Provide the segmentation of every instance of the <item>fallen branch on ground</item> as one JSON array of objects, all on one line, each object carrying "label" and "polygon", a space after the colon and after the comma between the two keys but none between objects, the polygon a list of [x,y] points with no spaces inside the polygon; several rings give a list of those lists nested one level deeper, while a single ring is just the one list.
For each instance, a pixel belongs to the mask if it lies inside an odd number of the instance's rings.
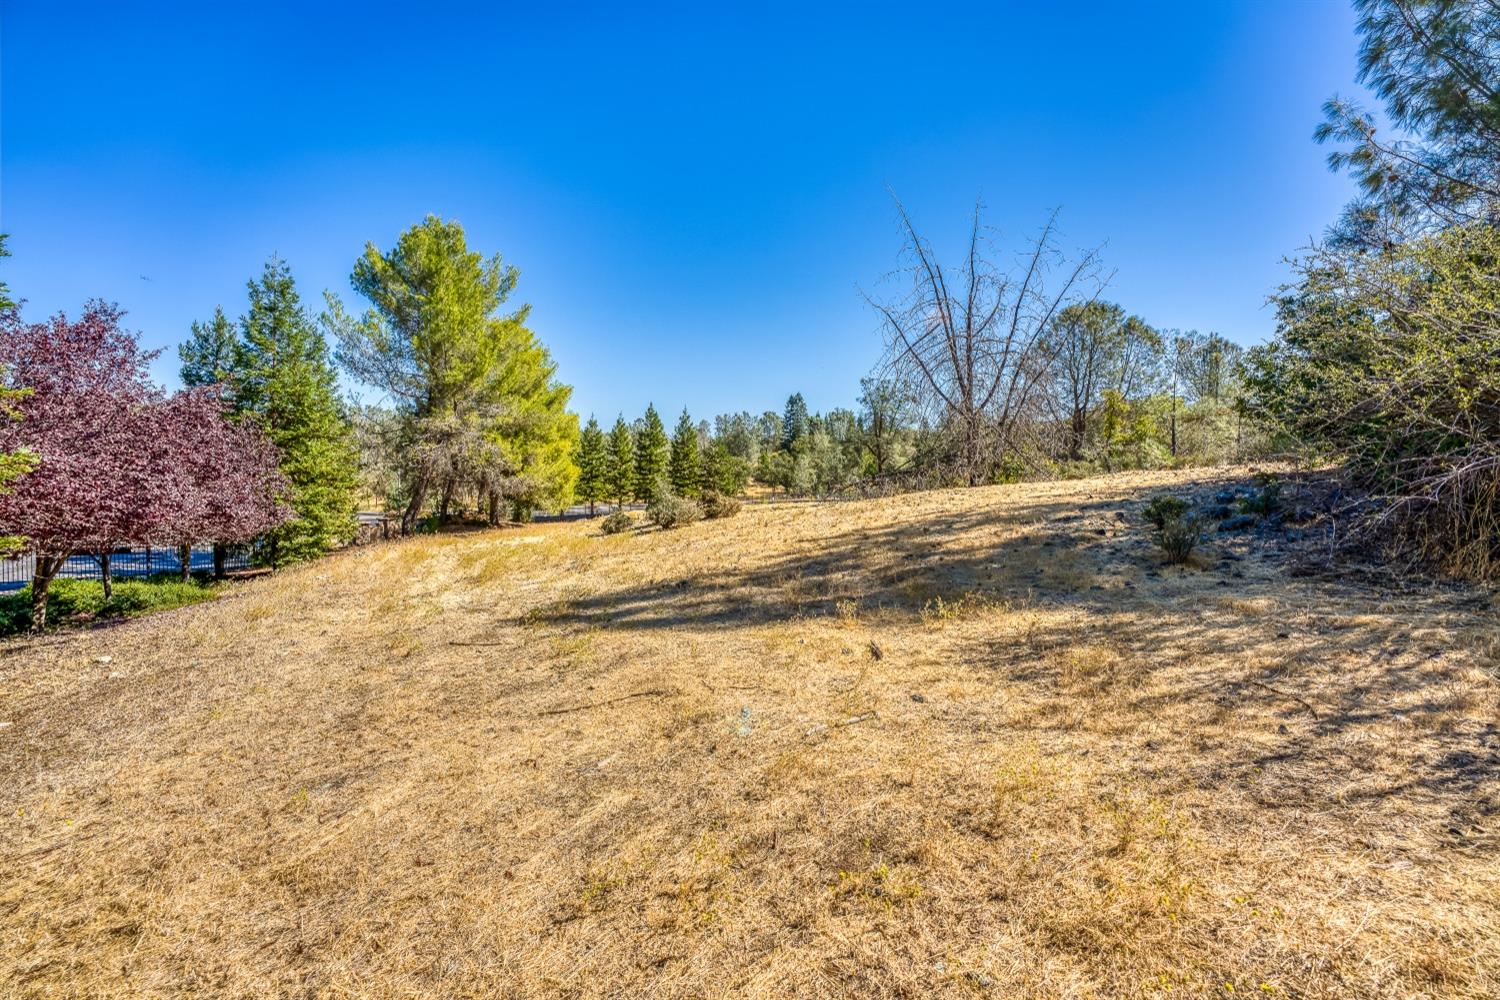
[{"label": "fallen branch on ground", "polygon": [[597,702],[546,710],[539,712],[538,716],[549,716],[563,714],[600,707],[638,698],[647,697],[669,696],[679,693],[676,689],[650,689],[618,697]]},{"label": "fallen branch on ground", "polygon": [[808,730],[805,735],[809,737],[823,733],[832,728],[840,728],[853,725],[878,718],[878,713],[872,711],[836,722],[830,725],[821,725],[815,726]]},{"label": "fallen branch on ground", "polygon": [[711,692],[716,693],[720,690],[737,691],[764,691],[768,689],[761,685],[726,685],[721,687],[717,687],[700,678],[699,681]]},{"label": "fallen branch on ground", "polygon": [[1280,690],[1257,680],[1250,679],[1245,682],[1258,687],[1284,698],[1296,702],[1308,711],[1315,721],[1319,715],[1310,703],[1298,696]]}]

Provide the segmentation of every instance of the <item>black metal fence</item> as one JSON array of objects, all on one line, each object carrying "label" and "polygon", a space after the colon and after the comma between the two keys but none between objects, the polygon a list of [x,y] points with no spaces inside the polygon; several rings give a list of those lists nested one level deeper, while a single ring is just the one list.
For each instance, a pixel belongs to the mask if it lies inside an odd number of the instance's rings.
[{"label": "black metal fence", "polygon": [[[111,575],[116,579],[138,578],[163,573],[181,573],[179,551],[174,547],[130,546],[110,553]],[[0,591],[19,589],[32,579],[36,557],[30,553],[20,553],[0,560]],[[97,580],[102,578],[102,560],[96,555],[83,554],[70,557],[58,573],[58,578],[88,579]],[[190,571],[210,573],[214,570],[213,548],[209,545],[190,549],[189,565]],[[244,569],[251,564],[250,548],[238,548],[227,551],[224,565],[227,570]]]}]

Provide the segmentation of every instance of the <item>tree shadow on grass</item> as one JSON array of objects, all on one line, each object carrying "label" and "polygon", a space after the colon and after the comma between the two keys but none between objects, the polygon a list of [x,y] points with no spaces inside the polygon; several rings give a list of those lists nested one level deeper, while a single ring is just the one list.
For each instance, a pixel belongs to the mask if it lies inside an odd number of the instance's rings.
[{"label": "tree shadow on grass", "polygon": [[[1017,599],[1031,594],[1107,605],[1105,594],[1090,590],[1093,557],[1111,540],[1123,551],[1136,540],[1118,537],[1135,530],[1123,502],[1100,500],[1083,505],[1057,503],[929,516],[873,527],[852,526],[819,542],[814,552],[791,552],[744,567],[730,565],[580,597],[554,609],[546,616],[549,623],[646,630],[757,625],[789,618],[836,614],[840,602],[855,601],[861,610],[894,609],[917,610],[937,597],[949,602],[979,591],[997,598]],[[688,530],[713,530],[710,524]]]},{"label": "tree shadow on grass", "polygon": [[[1250,536],[1208,537],[1196,568],[1167,566],[1138,514],[1152,490],[1134,495],[1017,503],[955,512],[898,511],[890,522],[865,526],[854,519],[803,549],[578,597],[532,614],[531,621],[557,626],[665,633],[674,629],[730,629],[858,612],[915,619],[938,602],[951,604],[974,598],[1047,612],[1023,642],[1010,632],[966,638],[951,652],[957,670],[989,672],[997,681],[1029,689],[1041,709],[1027,725],[1054,733],[1066,731],[1080,704],[1099,704],[1100,692],[1067,680],[1053,652],[1103,643],[1132,665],[1132,675],[1108,692],[1108,710],[1118,716],[1125,751],[1151,756],[1131,731],[1163,717],[1181,719],[1199,742],[1177,744],[1175,759],[1151,767],[1204,790],[1230,786],[1258,789],[1268,807],[1302,807],[1311,801],[1345,810],[1378,799],[1452,816],[1460,837],[1494,839],[1500,805],[1500,733],[1466,708],[1459,624],[1480,621],[1471,595],[1454,586],[1406,587],[1399,595],[1337,580],[1290,579],[1282,539]],[[1193,488],[1210,490],[1224,480],[1205,479]],[[1257,738],[1236,739],[1236,725]]]}]

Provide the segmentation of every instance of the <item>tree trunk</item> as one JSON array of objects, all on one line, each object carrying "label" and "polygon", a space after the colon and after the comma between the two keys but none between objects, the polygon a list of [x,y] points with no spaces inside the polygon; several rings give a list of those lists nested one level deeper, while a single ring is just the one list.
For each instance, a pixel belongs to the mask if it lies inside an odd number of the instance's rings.
[{"label": "tree trunk", "polygon": [[1170,424],[1170,448],[1172,457],[1175,459],[1178,454],[1177,421],[1177,398],[1174,393],[1172,400],[1172,406]]},{"label": "tree trunk", "polygon": [[965,460],[968,466],[968,479],[970,487],[982,485],[982,480],[980,469],[980,456],[981,450],[980,429],[977,420],[970,420],[966,427]]},{"label": "tree trunk", "polygon": [[419,478],[413,486],[412,496],[402,517],[401,524],[401,531],[403,535],[411,534],[414,530],[426,498],[427,484],[425,478]]},{"label": "tree trunk", "polygon": [[223,543],[215,543],[213,547],[213,575],[216,580],[221,580],[225,578],[226,574],[227,548]]},{"label": "tree trunk", "polygon": [[1074,408],[1071,419],[1071,431],[1069,449],[1069,460],[1076,461],[1081,459],[1082,449],[1085,439],[1087,423],[1087,412],[1080,408]]},{"label": "tree trunk", "polygon": [[500,521],[500,499],[498,493],[492,492],[488,495],[487,506],[487,518],[489,526],[497,526]]},{"label": "tree trunk", "polygon": [[186,583],[190,580],[191,572],[191,546],[185,543],[178,546],[178,553],[180,578],[182,582]]},{"label": "tree trunk", "polygon": [[104,599],[106,602],[112,599],[112,555],[110,551],[106,550],[100,553],[99,558],[101,570],[101,581]]},{"label": "tree trunk", "polygon": [[61,568],[67,557],[45,556],[39,553],[35,558],[31,600],[31,631],[40,632],[45,628],[48,597],[51,582]]}]

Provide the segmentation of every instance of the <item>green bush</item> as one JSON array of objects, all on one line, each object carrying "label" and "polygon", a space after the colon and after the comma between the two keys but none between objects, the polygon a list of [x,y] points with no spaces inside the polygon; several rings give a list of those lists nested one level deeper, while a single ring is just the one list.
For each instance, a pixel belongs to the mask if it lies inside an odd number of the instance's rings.
[{"label": "green bush", "polygon": [[1251,514],[1264,517],[1277,511],[1281,504],[1281,483],[1273,476],[1266,475],[1258,478],[1258,488],[1253,494],[1240,498],[1238,505],[1241,513]]},{"label": "green bush", "polygon": [[1340,458],[1350,479],[1378,499],[1370,508],[1367,535],[1459,574],[1481,579],[1500,579],[1500,352],[1496,348],[1496,317],[1500,315],[1500,229],[1478,223],[1454,226],[1372,253],[1339,244],[1320,245],[1299,262],[1297,282],[1278,298],[1278,339],[1250,352],[1249,412],[1269,426],[1283,443],[1311,456]]},{"label": "green bush", "polygon": [[1189,508],[1188,503],[1180,498],[1172,495],[1160,494],[1150,500],[1143,511],[1143,518],[1158,530],[1163,530],[1168,522],[1184,518]]},{"label": "green bush", "polygon": [[665,530],[692,523],[702,519],[704,515],[703,508],[695,501],[664,492],[659,495],[647,508],[647,516],[654,523]]},{"label": "green bush", "polygon": [[600,524],[601,532],[606,535],[622,533],[631,529],[634,523],[630,515],[623,511],[617,511],[605,517]]},{"label": "green bush", "polygon": [[[49,626],[103,619],[130,617],[187,605],[211,599],[217,595],[220,585],[195,579],[185,583],[174,575],[162,574],[146,578],[134,578],[115,581],[111,599],[105,602],[102,583],[88,580],[57,579],[49,586],[48,617]],[[0,635],[14,635],[30,630],[32,585],[28,584],[20,590],[0,597]]]},{"label": "green bush", "polygon": [[733,516],[740,512],[742,505],[741,501],[734,497],[725,495],[715,491],[708,491],[702,496],[701,505],[704,515],[710,519],[724,518]]},{"label": "green bush", "polygon": [[1165,555],[1170,562],[1180,564],[1187,562],[1201,537],[1201,527],[1197,518],[1190,516],[1176,516],[1165,521],[1160,530],[1159,541]]}]

